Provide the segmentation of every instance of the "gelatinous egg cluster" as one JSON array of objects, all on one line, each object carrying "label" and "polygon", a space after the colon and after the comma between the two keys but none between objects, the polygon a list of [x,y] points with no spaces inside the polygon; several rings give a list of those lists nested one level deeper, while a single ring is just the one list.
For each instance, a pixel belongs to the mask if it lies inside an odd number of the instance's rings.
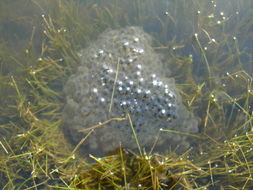
[{"label": "gelatinous egg cluster", "polygon": [[[146,149],[150,149],[156,141],[156,146],[161,148],[169,143],[170,147],[175,147],[178,145],[188,146],[187,137],[176,134],[161,134],[161,129],[170,129],[188,132],[197,132],[197,124],[196,120],[185,108],[181,102],[181,98],[176,89],[174,84],[174,80],[164,77],[163,72],[163,66],[158,55],[152,50],[150,37],[138,27],[129,27],[121,30],[111,30],[104,32],[94,44],[80,52],[82,65],[79,68],[77,73],[71,76],[65,87],[66,98],[67,102],[64,111],[64,123],[65,129],[72,140],[77,143],[81,139],[83,130],[110,119],[111,118],[124,117],[129,114],[141,145]],[[86,149],[92,153],[96,153],[100,152],[102,155],[115,149],[121,144],[124,148],[136,149],[136,143],[133,137],[133,132],[128,121],[123,121],[119,122],[113,121],[104,126],[97,128],[90,136],[86,142]]]},{"label": "gelatinous egg cluster", "polygon": [[151,74],[148,76],[143,75],[142,65],[136,65],[136,71],[127,75],[119,71],[118,71],[118,75],[120,74],[117,79],[115,78],[117,71],[114,70],[106,65],[103,65],[101,71],[99,71],[92,77],[94,80],[101,79],[94,83],[91,89],[91,96],[99,103],[104,104],[108,106],[111,104],[113,105],[112,109],[116,109],[119,114],[120,112],[123,117],[127,113],[142,116],[149,114],[156,118],[170,120],[176,118],[175,101],[175,95],[170,89],[168,85],[163,83],[155,74]]}]

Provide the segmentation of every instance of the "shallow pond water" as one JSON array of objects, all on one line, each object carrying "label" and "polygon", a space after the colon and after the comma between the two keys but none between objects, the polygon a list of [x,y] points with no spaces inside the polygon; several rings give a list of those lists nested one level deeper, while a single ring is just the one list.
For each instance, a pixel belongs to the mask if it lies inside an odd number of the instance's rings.
[{"label": "shallow pond water", "polygon": [[[159,189],[171,187],[178,179],[177,189],[192,188],[212,189],[229,188],[249,189],[253,187],[252,180],[252,131],[253,89],[252,85],[253,61],[253,2],[249,0],[203,0],[199,1],[173,0],[133,0],[129,1],[111,0],[106,1],[96,0],[61,1],[34,0],[8,1],[2,0],[0,6],[0,189],[44,189],[60,187],[99,188],[107,189],[118,188],[131,188],[144,189],[148,188]],[[158,183],[143,174],[150,167],[151,175],[156,172]],[[94,173],[86,168],[80,172],[78,168],[86,164],[99,173]],[[73,176],[81,173],[78,185],[67,186],[77,179]],[[118,172],[117,167],[128,168],[128,172]],[[176,171],[167,169],[172,168],[170,160],[176,163]],[[139,172],[140,178],[134,178],[134,172]],[[189,168],[189,173],[185,174],[182,168]],[[143,168],[133,172],[136,168],[143,164]],[[182,182],[176,176],[184,176]],[[112,177],[104,178],[110,172]],[[85,162],[91,158],[92,163]],[[91,165],[94,161],[99,165]],[[157,152],[162,155],[156,157]],[[95,180],[101,174],[99,180]]]}]

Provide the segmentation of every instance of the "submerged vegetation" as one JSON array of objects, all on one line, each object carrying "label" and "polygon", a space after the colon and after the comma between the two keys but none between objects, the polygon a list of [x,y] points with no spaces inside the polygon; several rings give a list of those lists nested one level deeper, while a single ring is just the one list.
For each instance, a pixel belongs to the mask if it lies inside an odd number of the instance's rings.
[{"label": "submerged vegetation", "polygon": [[[143,1],[139,0],[126,1],[112,0],[108,1],[94,0],[73,1],[57,0],[25,0],[8,2],[3,0],[0,4],[0,189],[193,189],[253,189],[253,183],[253,103],[253,52],[253,2],[249,0],[218,0],[214,1],[174,0]],[[199,117],[199,126],[200,134],[196,136],[196,143],[182,155],[176,155],[172,149],[167,155],[142,152],[138,155],[121,148],[112,155],[100,158],[90,155],[89,159],[82,157],[79,147],[84,140],[74,147],[66,141],[61,129],[61,112],[64,104],[63,85],[79,64],[78,52],[98,36],[103,31],[108,28],[119,28],[129,25],[141,26],[155,38],[154,49],[163,55],[163,61],[167,63],[167,68],[175,79],[186,106]],[[178,131],[162,131],[173,133]]]}]

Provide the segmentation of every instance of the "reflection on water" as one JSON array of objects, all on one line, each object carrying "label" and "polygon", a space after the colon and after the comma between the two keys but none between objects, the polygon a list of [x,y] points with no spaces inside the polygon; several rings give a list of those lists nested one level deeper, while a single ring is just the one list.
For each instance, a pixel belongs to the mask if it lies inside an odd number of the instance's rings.
[{"label": "reflection on water", "polygon": [[[162,168],[163,173],[156,176],[162,187],[167,188],[176,183],[181,187],[214,189],[227,188],[248,189],[252,188],[252,166],[249,162],[252,158],[252,81],[253,65],[252,61],[253,43],[253,0],[204,0],[200,1],[188,0],[128,1],[112,0],[108,1],[94,0],[65,1],[25,0],[8,2],[4,0],[0,2],[0,177],[0,189],[49,188],[50,185],[66,187],[76,173],[73,171],[84,157],[76,152],[82,148],[86,155],[95,152],[87,152],[86,147],[93,147],[100,156],[120,145],[124,148],[140,150],[148,164],[148,177],[153,168]],[[94,171],[101,171],[89,176],[84,172],[83,177],[98,181],[106,188],[134,187],[141,188],[155,187],[153,181],[138,170],[140,178],[136,179],[130,171],[133,166],[137,168],[144,163],[134,157],[136,164],[126,159],[126,166],[122,166],[124,156],[120,148],[119,155],[104,163],[100,159],[92,158],[99,164]],[[172,167],[169,155],[157,157],[145,154],[144,148],[162,153],[167,152],[177,153]],[[62,128],[62,119],[65,124],[75,145],[64,139]],[[83,181],[79,187],[98,188],[97,183],[90,183]],[[102,124],[111,118],[124,118],[124,121],[112,121],[108,128]],[[116,160],[120,163],[119,167],[128,168],[123,176],[117,171]],[[98,125],[92,133],[79,133],[84,129]],[[144,29],[137,29],[125,34],[124,30],[128,31],[127,26],[137,26]],[[175,166],[190,175],[167,170]],[[158,130],[164,142],[154,141]],[[182,156],[179,145],[186,143],[186,149]],[[109,169],[112,180],[105,181]],[[178,176],[184,176],[184,182],[178,180]],[[131,117],[133,126],[129,124]],[[101,174],[99,180],[95,178]],[[64,85],[67,98],[64,94]],[[114,128],[120,129],[118,133]]]}]

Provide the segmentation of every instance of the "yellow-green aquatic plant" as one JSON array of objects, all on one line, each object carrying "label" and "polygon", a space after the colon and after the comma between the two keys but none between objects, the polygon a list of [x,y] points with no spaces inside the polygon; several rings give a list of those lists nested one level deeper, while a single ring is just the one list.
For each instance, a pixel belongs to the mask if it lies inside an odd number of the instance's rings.
[{"label": "yellow-green aquatic plant", "polygon": [[[252,101],[253,96],[252,79],[252,47],[249,43],[252,39],[252,15],[253,3],[249,0],[227,1],[200,1],[186,0],[158,2],[135,0],[122,2],[118,0],[106,1],[53,1],[23,0],[10,2],[1,1],[0,34],[0,171],[0,189],[7,189],[195,189],[253,189],[253,162]],[[199,117],[201,138],[196,138],[196,145],[181,155],[174,155],[173,150],[167,155],[145,154],[139,155],[120,149],[112,155],[101,158],[90,156],[94,163],[89,163],[78,151],[78,147],[72,147],[61,132],[61,112],[64,102],[62,88],[69,75],[74,72],[79,63],[78,52],[94,39],[100,33],[107,28],[118,28],[127,25],[139,25],[156,38],[154,49],[164,55],[164,62],[168,63],[168,68],[173,68],[171,73],[177,82],[186,105]],[[12,11],[16,6],[21,7],[16,11]],[[12,27],[22,33],[13,32]]]}]

